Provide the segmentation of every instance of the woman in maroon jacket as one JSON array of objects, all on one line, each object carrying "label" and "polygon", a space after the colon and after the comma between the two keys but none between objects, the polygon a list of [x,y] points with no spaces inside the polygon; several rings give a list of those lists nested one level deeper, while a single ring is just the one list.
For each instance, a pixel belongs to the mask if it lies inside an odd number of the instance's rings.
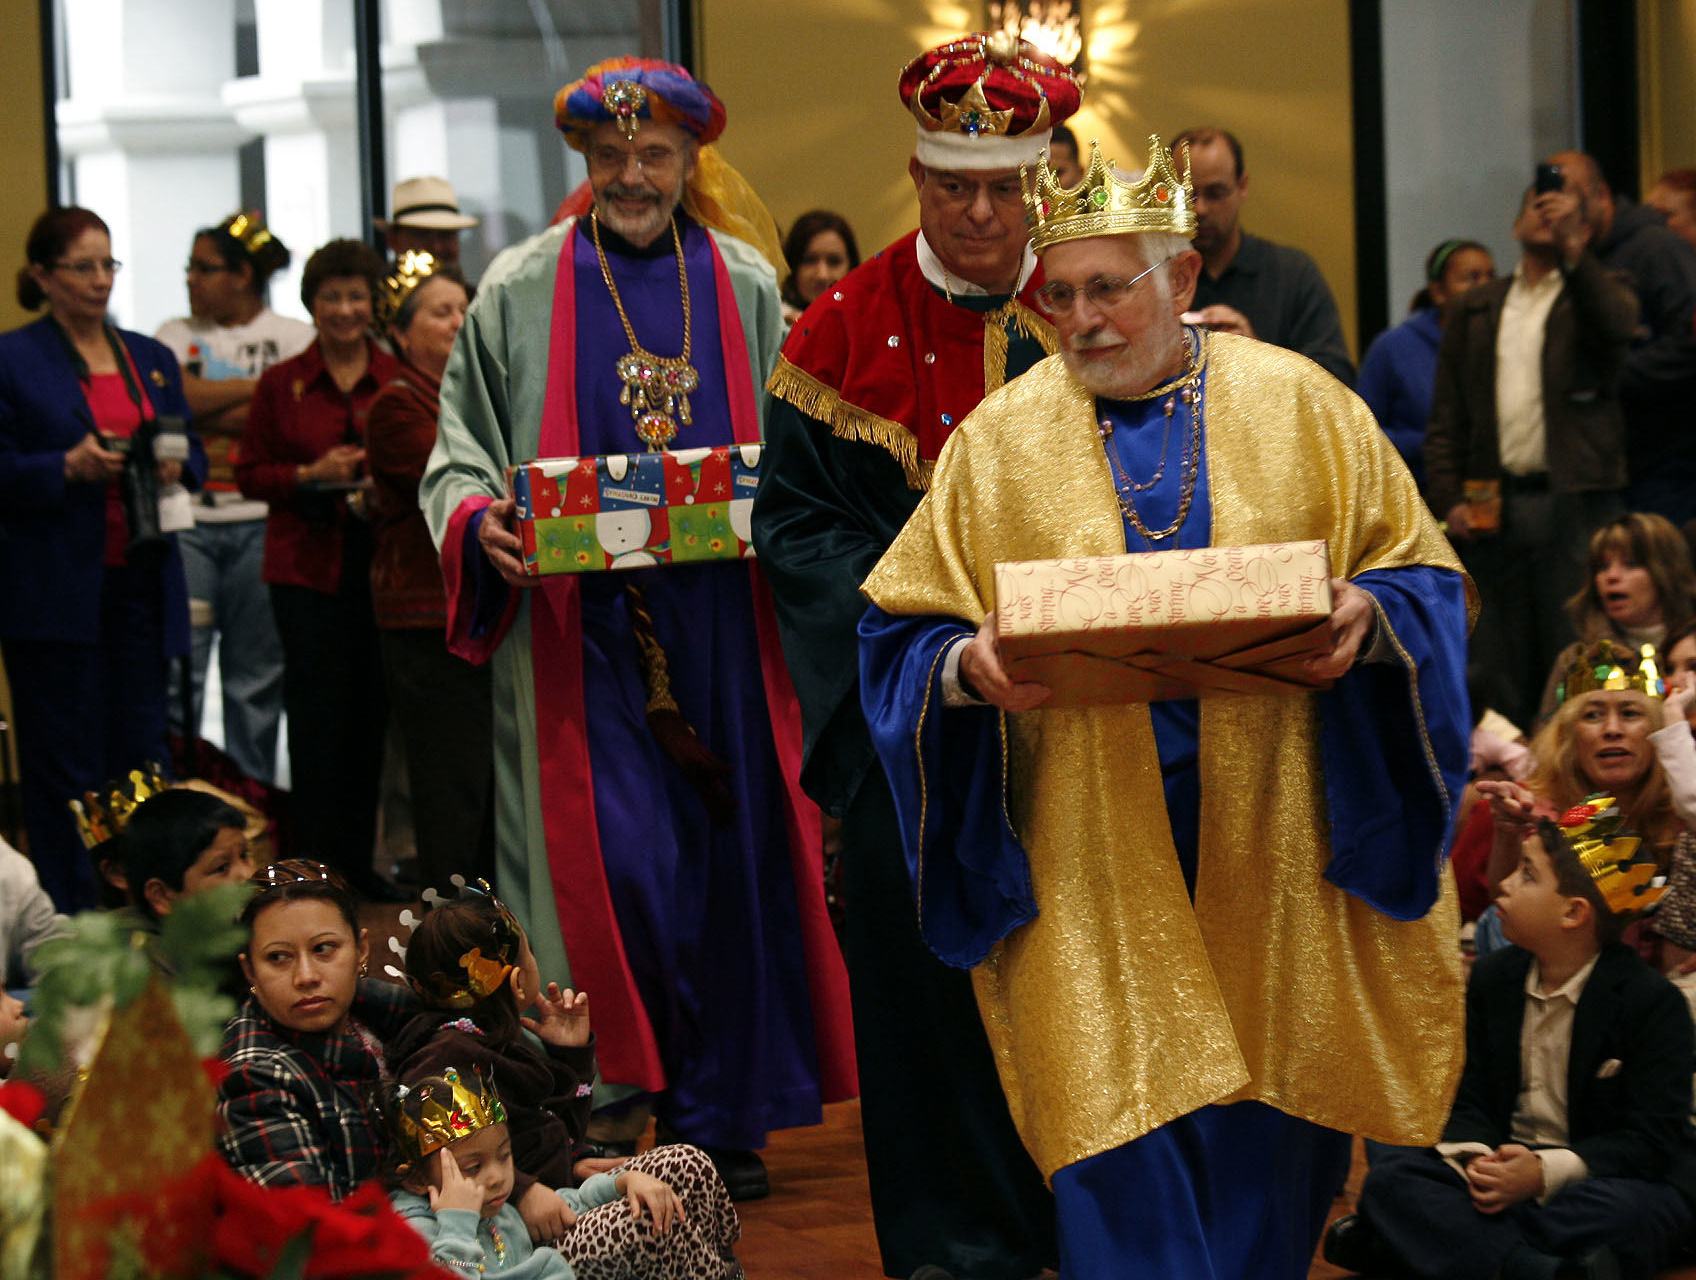
[{"label": "woman in maroon jacket", "polygon": [[304,267],[300,294],[318,329],[317,341],[302,354],[269,368],[258,381],[236,471],[243,494],[270,503],[263,568],[285,652],[285,686],[296,849],[333,866],[361,891],[376,888],[372,865],[386,713],[370,593],[372,536],[358,499],[370,485],[364,477],[366,416],[378,392],[400,369],[397,360],[375,344],[370,329],[383,263],[374,250],[359,241],[335,239],[315,252]]},{"label": "woman in maroon jacket", "polygon": [[418,503],[419,484],[436,439],[440,381],[469,302],[469,290],[458,268],[437,264],[430,254],[408,252],[382,287],[379,316],[403,365],[372,403],[367,426],[369,470],[374,484],[371,505],[376,545],[370,577],[387,693],[406,758],[422,883],[443,886],[451,875],[493,877],[493,781],[491,668],[476,666],[450,653],[446,645],[446,599],[439,559]]}]

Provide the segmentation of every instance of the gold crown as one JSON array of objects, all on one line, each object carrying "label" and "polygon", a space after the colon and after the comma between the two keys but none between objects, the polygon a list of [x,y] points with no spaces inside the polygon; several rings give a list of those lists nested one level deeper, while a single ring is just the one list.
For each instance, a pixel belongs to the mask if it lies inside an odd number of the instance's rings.
[{"label": "gold crown", "polygon": [[1637,858],[1642,839],[1624,830],[1624,816],[1612,795],[1594,794],[1562,816],[1560,826],[1584,870],[1588,873],[1611,913],[1637,915],[1658,903],[1669,887],[1651,883],[1659,873],[1659,866],[1648,856]]},{"label": "gold crown", "polygon": [[256,254],[274,238],[258,213],[238,213],[227,219],[223,226],[224,232],[239,243],[250,256]]},{"label": "gold crown", "polygon": [[431,253],[409,250],[397,260],[395,271],[382,282],[377,300],[376,317],[380,328],[386,331],[405,302],[419,286],[439,269],[440,265]]},{"label": "gold crown", "polygon": [[81,800],[69,800],[85,848],[92,850],[123,831],[134,811],[141,803],[169,788],[160,766],[151,762],[143,769],[132,770],[127,778],[107,782],[100,792],[87,791]]},{"label": "gold crown", "polygon": [[1167,232],[1189,237],[1197,230],[1187,148],[1182,181],[1178,176],[1168,152],[1158,135],[1149,135],[1150,158],[1146,173],[1133,184],[1118,179],[1114,165],[1103,158],[1097,139],[1091,141],[1089,162],[1082,182],[1076,187],[1064,188],[1048,165],[1046,149],[1039,158],[1034,175],[1027,175],[1027,166],[1021,166],[1021,180],[1032,246],[1037,252],[1063,241],[1126,233]]},{"label": "gold crown", "polygon": [[[434,1008],[461,1009],[472,1007],[500,988],[516,967],[522,953],[523,931],[513,914],[493,893],[486,880],[480,878],[473,884],[465,884],[455,877],[462,894],[468,892],[484,895],[496,909],[496,917],[491,925],[487,956],[482,946],[472,948],[459,957],[457,973],[436,972],[417,978],[408,975],[407,982],[420,997]],[[425,892],[426,901],[433,904],[441,898],[433,888]]]},{"label": "gold crown", "polygon": [[426,1077],[412,1086],[394,1083],[379,1096],[379,1105],[401,1157],[403,1170],[443,1147],[497,1123],[506,1123],[507,1116],[500,1098],[479,1070],[473,1070],[467,1079],[451,1066],[440,1077]]},{"label": "gold crown", "polygon": [[1666,687],[1658,668],[1654,647],[1647,643],[1635,652],[1626,646],[1609,639],[1587,647],[1569,667],[1557,692],[1557,702],[1561,703],[1585,693],[1600,690],[1636,690],[1654,698],[1664,698]]}]

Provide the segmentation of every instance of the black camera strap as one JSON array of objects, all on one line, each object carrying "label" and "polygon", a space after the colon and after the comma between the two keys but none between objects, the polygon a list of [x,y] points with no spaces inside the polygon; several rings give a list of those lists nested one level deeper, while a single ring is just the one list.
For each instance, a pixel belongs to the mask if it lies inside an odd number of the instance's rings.
[{"label": "black camera strap", "polygon": [[[155,416],[152,406],[143,395],[128,353],[110,324],[103,324],[102,329],[123,380],[127,394],[138,412],[140,423],[144,424]],[[63,346],[75,374],[87,393],[92,377],[87,361],[57,319],[49,315],[48,322]]]}]

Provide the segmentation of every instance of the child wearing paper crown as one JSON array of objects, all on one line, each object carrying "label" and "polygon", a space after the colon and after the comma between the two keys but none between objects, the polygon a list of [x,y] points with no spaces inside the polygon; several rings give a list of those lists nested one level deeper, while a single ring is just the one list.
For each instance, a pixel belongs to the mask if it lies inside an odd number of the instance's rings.
[{"label": "child wearing paper crown", "polygon": [[[431,1242],[431,1258],[441,1265],[476,1276],[497,1271],[516,1280],[571,1280],[575,1275],[592,1276],[592,1271],[575,1272],[561,1252],[551,1248],[534,1249],[525,1222],[512,1202],[515,1174],[506,1112],[496,1091],[478,1072],[449,1069],[440,1075],[417,1075],[384,1087],[377,1098],[395,1150],[391,1200],[398,1213]],[[631,1171],[593,1176],[579,1189],[554,1193],[574,1216],[628,1197],[630,1215],[648,1214],[654,1233],[663,1236],[682,1213],[674,1195],[655,1179]]]},{"label": "child wearing paper crown", "polygon": [[1540,819],[1524,838],[1519,867],[1502,883],[1497,901],[1510,946],[1477,961],[1467,993],[1466,1063],[1443,1139],[1434,1149],[1395,1149],[1379,1159],[1363,1184],[1357,1215],[1337,1221],[1326,1235],[1325,1258],[1350,1270],[1442,1280],[1652,1276],[1695,1222],[1696,1156],[1688,1130],[1695,1037],[1686,1004],[1670,983],[1618,940],[1627,924],[1665,893],[1652,882],[1657,868],[1624,826],[1613,796],[1594,796],[1555,822]]},{"label": "child wearing paper crown", "polygon": [[[599,1186],[607,1162],[578,1162],[573,1155],[583,1135],[595,1071],[587,996],[549,982],[545,990],[527,936],[508,910],[481,881],[452,899],[426,894],[433,906],[416,926],[406,948],[406,979],[431,1008],[415,1017],[388,1045],[389,1064],[397,1079],[454,1071],[481,1073],[503,1098],[515,1175],[510,1198],[532,1241],[556,1241],[579,1276],[714,1277],[740,1275],[733,1252],[740,1225],[722,1180],[705,1154],[690,1145],[667,1145],[610,1167],[614,1176],[653,1186],[677,1203],[676,1222],[664,1233],[618,1206],[579,1218],[570,1188]],[[533,1005],[536,1018],[521,1014]]]}]

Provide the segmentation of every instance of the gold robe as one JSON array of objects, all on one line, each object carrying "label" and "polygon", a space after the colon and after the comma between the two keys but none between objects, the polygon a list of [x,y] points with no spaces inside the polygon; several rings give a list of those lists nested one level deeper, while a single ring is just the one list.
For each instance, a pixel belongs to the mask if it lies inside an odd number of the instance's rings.
[{"label": "gold robe", "polygon": [[[1200,855],[1193,909],[1172,844],[1148,706],[1040,710],[1003,717],[1008,815],[1028,858],[1038,917],[1001,940],[974,973],[976,992],[1015,1123],[1044,1173],[1120,1145],[1206,1104],[1253,1098],[1321,1125],[1402,1145],[1437,1140],[1462,1066],[1462,989],[1452,877],[1441,874],[1442,898],[1423,920],[1399,923],[1322,879],[1329,851],[1315,696],[1205,698],[1200,705]],[[1210,337],[1203,427],[1215,546],[1326,538],[1336,576],[1415,564],[1461,571],[1399,459],[1362,401],[1297,356],[1251,339]],[[993,605],[994,565],[1006,561],[1124,553],[1126,539],[1090,396],[1053,356],[985,401],[948,440],[928,496],[862,587],[889,614],[954,616],[977,624]]]}]

